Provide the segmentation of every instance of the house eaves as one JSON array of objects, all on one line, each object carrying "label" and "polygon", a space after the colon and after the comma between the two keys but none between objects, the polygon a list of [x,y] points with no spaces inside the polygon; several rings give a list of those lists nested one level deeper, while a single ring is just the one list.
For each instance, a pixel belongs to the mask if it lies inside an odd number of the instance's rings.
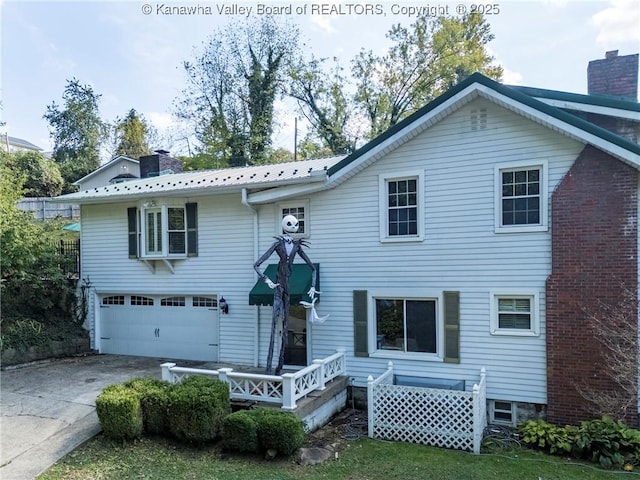
[{"label": "house eaves", "polygon": [[640,146],[620,136],[569,113],[540,101],[526,94],[492,80],[476,72],[462,82],[366,144],[328,170],[329,178],[328,186],[333,187],[345,181],[390,151],[401,145],[425,130],[445,116],[480,96],[544,126],[583,143],[589,143],[640,170]]},{"label": "house eaves", "polygon": [[158,176],[98,187],[53,198],[55,202],[82,204],[97,204],[112,203],[152,197],[198,197],[249,190],[253,193],[264,191],[269,192],[293,186],[303,186],[318,183],[326,183],[326,171],[344,157],[327,158],[256,166],[239,167],[216,170],[192,171]]},{"label": "house eaves", "polygon": [[640,121],[640,103],[619,97],[602,95],[587,95],[535,88],[519,86],[510,86],[508,87],[527,95],[549,105],[563,109],[597,114],[626,119],[636,121]]}]

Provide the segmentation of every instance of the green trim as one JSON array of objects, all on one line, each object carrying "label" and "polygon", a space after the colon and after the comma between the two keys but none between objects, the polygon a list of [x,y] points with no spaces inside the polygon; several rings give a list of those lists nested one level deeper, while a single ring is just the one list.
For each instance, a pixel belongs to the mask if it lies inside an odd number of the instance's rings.
[{"label": "green trim", "polygon": [[360,148],[344,159],[327,170],[330,177],[346,167],[365,154],[414,122],[449,100],[456,95],[473,84],[477,83],[511,99],[603,139],[635,154],[640,155],[640,145],[634,143],[607,130],[560,109],[546,104],[512,87],[503,85],[479,73],[474,73],[466,79],[450,89],[446,92],[384,132]]},{"label": "green trim", "polygon": [[640,112],[640,103],[622,97],[603,95],[588,95],[529,87],[521,86],[508,86],[508,87],[534,98],[544,98],[563,101],[623,110]]},{"label": "green trim", "polygon": [[[290,299],[290,305],[298,305],[300,301],[311,302],[311,300],[307,293],[311,287],[311,269],[307,264],[301,263],[293,263],[291,273],[288,284]],[[262,279],[258,279],[254,286],[249,294],[249,305],[273,305],[274,290],[269,287]],[[263,274],[275,283],[277,275],[278,264],[269,264]],[[314,263],[316,270],[316,282],[315,286],[316,290],[320,290],[319,275],[320,265]],[[319,295],[316,298],[319,303]]]},{"label": "green trim", "polygon": [[445,348],[443,361],[447,363],[460,363],[460,293],[457,291],[443,291],[444,309],[444,340]]},{"label": "green trim", "polygon": [[138,211],[136,207],[127,207],[128,229],[128,250],[129,258],[138,258]]},{"label": "green trim", "polygon": [[353,307],[354,329],[354,356],[359,357],[368,357],[368,294],[366,290],[353,290]]}]

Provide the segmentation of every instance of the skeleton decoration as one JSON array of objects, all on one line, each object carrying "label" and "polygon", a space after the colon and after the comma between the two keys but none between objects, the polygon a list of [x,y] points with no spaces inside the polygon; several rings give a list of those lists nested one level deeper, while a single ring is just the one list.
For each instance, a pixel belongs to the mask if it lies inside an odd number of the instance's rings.
[{"label": "skeleton decoration", "polygon": [[[292,215],[287,215],[282,219],[281,226],[286,235],[278,236],[273,244],[260,258],[254,265],[255,270],[263,281],[274,291],[274,295],[271,334],[266,367],[266,373],[270,374],[271,370],[276,332],[281,321],[281,347],[275,374],[280,375],[284,362],[284,355],[287,342],[289,307],[290,299],[288,281],[291,274],[292,266],[296,254],[300,256],[311,269],[311,289],[307,292],[312,302],[300,302],[307,308],[311,308],[311,321],[324,321],[329,316],[319,317],[315,311],[316,293],[315,287],[316,275],[316,268],[302,248],[309,246],[303,239],[294,239],[290,236],[298,231],[299,225],[297,218]],[[276,283],[272,282],[259,268],[274,252],[279,255]]]}]

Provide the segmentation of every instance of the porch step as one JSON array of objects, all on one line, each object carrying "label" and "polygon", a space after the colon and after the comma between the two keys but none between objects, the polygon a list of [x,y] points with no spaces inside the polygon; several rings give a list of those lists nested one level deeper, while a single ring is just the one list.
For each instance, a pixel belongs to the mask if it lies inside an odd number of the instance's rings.
[{"label": "porch step", "polygon": [[333,379],[331,382],[327,383],[324,390],[316,390],[310,393],[305,397],[301,399],[297,402],[297,407],[293,412],[297,417],[303,419],[315,411],[319,410],[322,406],[341,393],[345,393],[345,404],[340,410],[346,407],[346,391],[349,380],[347,376],[340,376]]}]

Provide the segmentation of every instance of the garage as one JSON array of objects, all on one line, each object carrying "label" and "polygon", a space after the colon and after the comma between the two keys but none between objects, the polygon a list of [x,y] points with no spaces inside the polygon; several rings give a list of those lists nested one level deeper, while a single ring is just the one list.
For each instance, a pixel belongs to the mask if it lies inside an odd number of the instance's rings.
[{"label": "garage", "polygon": [[216,296],[191,295],[129,295],[115,294],[101,296],[100,301],[99,349],[101,353],[106,353],[189,360],[218,361],[218,312]]}]

